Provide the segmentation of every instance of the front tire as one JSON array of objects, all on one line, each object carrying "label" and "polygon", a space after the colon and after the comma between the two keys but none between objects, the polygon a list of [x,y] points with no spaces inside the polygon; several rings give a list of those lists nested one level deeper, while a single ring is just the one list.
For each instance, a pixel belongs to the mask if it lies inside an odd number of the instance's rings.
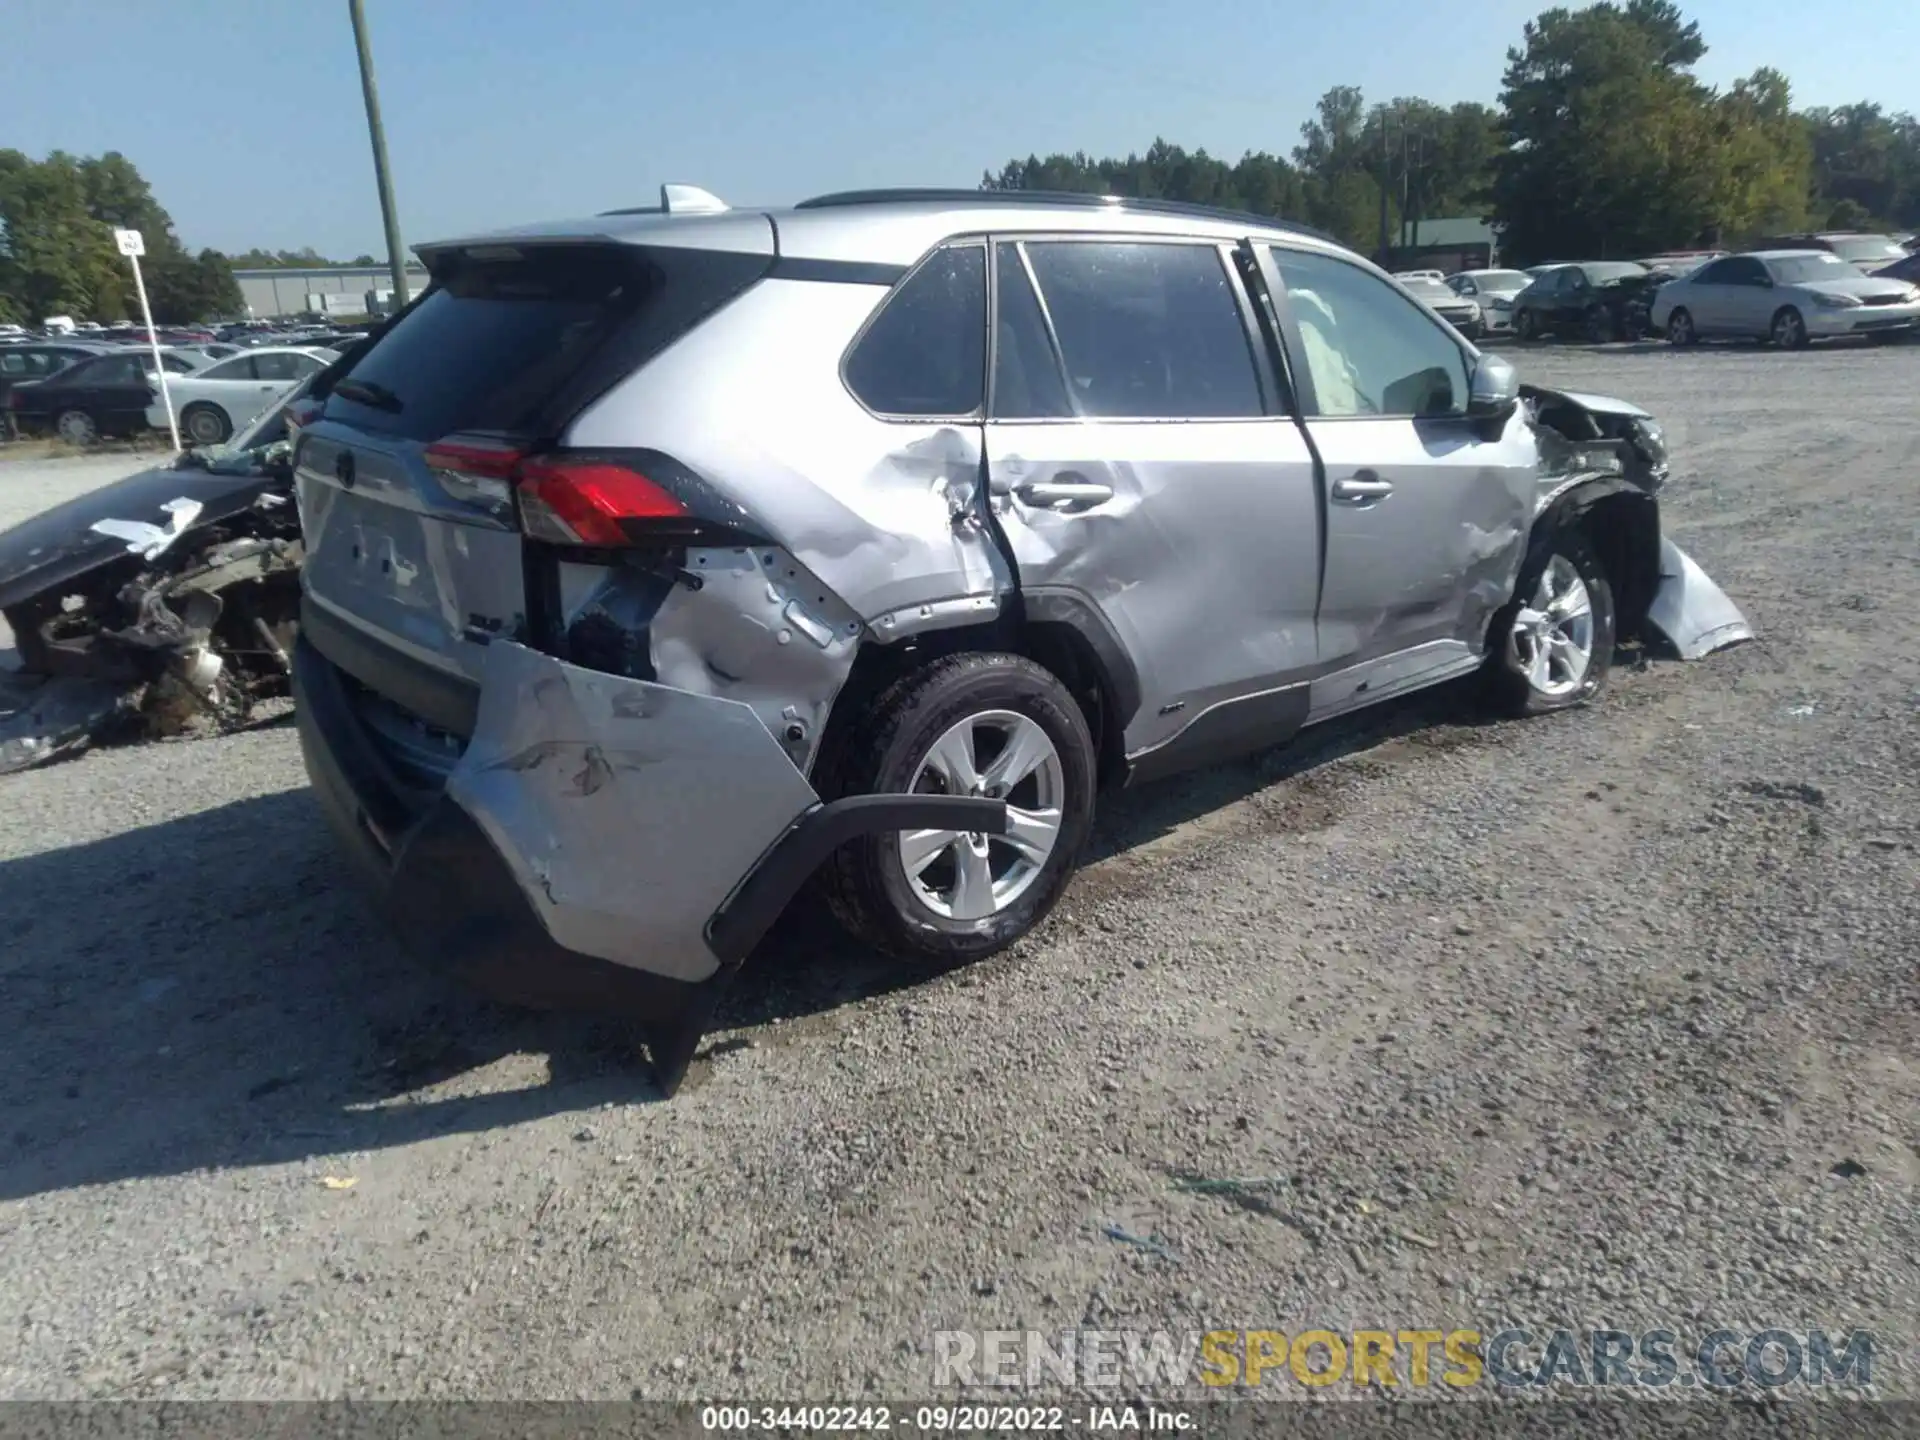
[{"label": "front tire", "polygon": [[1803,317],[1797,308],[1787,305],[1775,314],[1770,329],[1770,337],[1775,345],[1783,349],[1805,349],[1810,343],[1810,337]]},{"label": "front tire", "polygon": [[1522,309],[1516,315],[1514,321],[1514,330],[1517,339],[1523,342],[1531,342],[1538,338],[1537,322],[1531,310]]},{"label": "front tire", "polygon": [[1602,692],[1611,668],[1616,632],[1614,601],[1608,578],[1581,532],[1569,527],[1537,539],[1521,569],[1513,599],[1496,616],[1489,633],[1488,676],[1493,700],[1506,713],[1520,717],[1546,714],[1587,704]]},{"label": "front tire", "polygon": [[951,964],[984,958],[1014,943],[1042,921],[1063,893],[1090,832],[1097,776],[1096,755],[1085,717],[1067,687],[1041,665],[1012,654],[967,653],[939,659],[893,683],[824,759],[819,788],[824,797],[866,793],[982,794],[1007,799],[1012,825],[1006,837],[923,830],[864,837],[840,849],[824,872],[826,898],[840,921],[859,939],[900,958]]}]

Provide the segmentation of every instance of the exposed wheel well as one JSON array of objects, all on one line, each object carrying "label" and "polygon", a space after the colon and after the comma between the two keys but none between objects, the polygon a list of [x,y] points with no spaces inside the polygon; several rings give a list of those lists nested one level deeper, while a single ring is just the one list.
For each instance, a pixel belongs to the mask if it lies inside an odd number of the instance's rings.
[{"label": "exposed wheel well", "polygon": [[1580,487],[1560,499],[1536,524],[1536,535],[1565,526],[1579,527],[1606,573],[1614,597],[1617,635],[1622,638],[1637,636],[1659,584],[1660,527],[1658,505],[1654,497],[1634,487],[1600,482]]},{"label": "exposed wheel well", "polygon": [[[1127,718],[1120,710],[1118,679],[1109,673],[1092,642],[1071,622],[1029,620],[1016,613],[985,624],[959,626],[931,631],[894,644],[866,643],[858,652],[848,678],[834,702],[817,756],[826,756],[854,727],[854,721],[885,688],[902,676],[946,655],[970,651],[998,651],[1019,654],[1048,669],[1065,684],[1082,710],[1098,755],[1100,784],[1118,784],[1125,772],[1124,731]],[[822,762],[817,757],[813,769],[819,774]]]}]

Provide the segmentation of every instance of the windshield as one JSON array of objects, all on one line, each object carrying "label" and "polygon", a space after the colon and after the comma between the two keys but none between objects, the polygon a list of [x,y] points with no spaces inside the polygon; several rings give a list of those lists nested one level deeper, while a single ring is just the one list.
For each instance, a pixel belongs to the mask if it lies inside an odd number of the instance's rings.
[{"label": "windshield", "polygon": [[1851,264],[1886,264],[1903,257],[1906,251],[1887,236],[1840,237],[1830,240],[1834,253]]},{"label": "windshield", "polygon": [[1838,255],[1823,253],[1789,257],[1767,261],[1767,268],[1776,282],[1785,284],[1814,283],[1858,278],[1858,273],[1852,265]]},{"label": "windshield", "polygon": [[1647,272],[1643,266],[1628,262],[1600,262],[1587,264],[1581,267],[1592,284],[1602,285],[1646,277]]},{"label": "windshield", "polygon": [[1429,301],[1453,301],[1459,298],[1451,289],[1441,282],[1427,278],[1410,278],[1402,281],[1403,287],[1419,298]]}]

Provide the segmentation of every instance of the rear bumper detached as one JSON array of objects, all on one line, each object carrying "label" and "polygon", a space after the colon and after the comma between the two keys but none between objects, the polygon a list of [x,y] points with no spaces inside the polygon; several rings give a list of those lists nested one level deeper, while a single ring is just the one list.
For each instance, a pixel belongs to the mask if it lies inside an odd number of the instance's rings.
[{"label": "rear bumper detached", "polygon": [[293,657],[296,716],[305,765],[327,820],[402,939],[428,963],[513,1004],[596,1010],[637,1021],[664,1093],[677,1089],[727,981],[816,869],[838,846],[861,835],[916,827],[1005,833],[1004,802],[951,796],[868,795],[823,804],[748,705],[586,670],[509,642],[490,645],[472,737],[441,791],[412,790],[388,764],[357,710],[346,672],[303,636]]}]

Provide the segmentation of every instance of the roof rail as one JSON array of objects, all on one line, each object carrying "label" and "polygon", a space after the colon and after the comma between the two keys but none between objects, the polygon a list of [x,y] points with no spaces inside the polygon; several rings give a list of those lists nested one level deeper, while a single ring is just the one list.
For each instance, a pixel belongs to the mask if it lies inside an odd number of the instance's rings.
[{"label": "roof rail", "polygon": [[993,190],[950,188],[896,188],[839,192],[806,199],[794,205],[800,210],[889,203],[945,203],[949,204],[1074,206],[1235,221],[1294,232],[1336,244],[1342,243],[1322,230],[1292,220],[1222,207],[1150,197],[1134,197],[1084,192],[1033,190]]}]

